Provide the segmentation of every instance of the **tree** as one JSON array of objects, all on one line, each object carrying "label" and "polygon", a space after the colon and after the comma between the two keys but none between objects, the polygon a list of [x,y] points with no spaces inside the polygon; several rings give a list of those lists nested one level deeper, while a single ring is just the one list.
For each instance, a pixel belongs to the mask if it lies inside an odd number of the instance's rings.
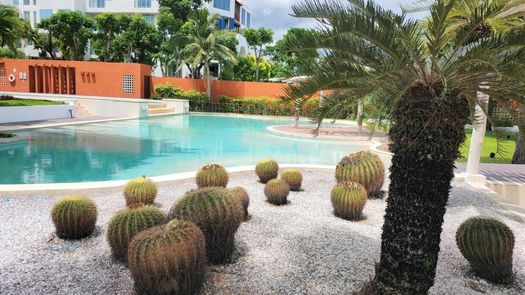
[{"label": "tree", "polygon": [[89,40],[93,37],[95,25],[94,21],[81,12],[75,11],[58,11],[48,19],[50,30],[55,34],[51,37],[56,39],[56,43],[60,50],[64,59],[75,60],[83,60],[85,55],[85,49]]},{"label": "tree", "polygon": [[0,47],[7,46],[16,56],[17,52],[16,47],[22,37],[24,37],[28,30],[29,24],[24,20],[19,17],[18,10],[11,6],[4,5],[0,5]]},{"label": "tree", "polygon": [[169,10],[175,18],[183,22],[187,21],[189,16],[190,16],[191,12],[201,7],[203,2],[209,2],[212,0],[158,0],[160,7],[165,7],[169,9]]},{"label": "tree", "polygon": [[189,37],[189,42],[184,49],[185,55],[189,57],[189,59],[193,65],[203,64],[204,68],[204,74],[207,81],[207,91],[208,99],[211,100],[211,80],[209,64],[213,59],[225,62],[235,62],[235,56],[233,51],[225,45],[221,44],[219,38],[221,33],[216,24],[220,16],[217,14],[210,16],[207,9],[199,9],[193,12],[188,23],[188,27],[191,28]]},{"label": "tree", "polygon": [[135,63],[152,64],[154,63],[154,56],[159,50],[158,44],[160,43],[160,37],[159,33],[155,27],[147,22],[141,14],[136,14],[129,19],[129,23],[126,27],[124,31],[115,38],[115,48],[122,52],[127,52],[126,56],[123,60]]},{"label": "tree", "polygon": [[318,52],[314,49],[299,51],[294,50],[293,45],[296,41],[301,39],[310,34],[315,34],[315,31],[309,29],[299,28],[289,28],[287,32],[282,39],[276,42],[274,46],[268,46],[266,50],[266,56],[270,57],[271,61],[278,65],[280,70],[276,75],[279,77],[302,76],[304,72],[303,67],[306,65],[315,62],[319,57]]},{"label": "tree", "polygon": [[53,59],[53,60],[57,58],[56,54],[58,50],[55,34],[56,34],[55,29],[51,22],[49,18],[40,21],[37,27],[37,29],[32,32],[31,38],[33,42],[35,49],[39,50],[39,56],[45,58],[49,58]]},{"label": "tree", "polygon": [[[233,72],[234,70],[234,80],[241,81],[255,81],[256,73],[256,59],[254,55],[251,54],[245,57],[241,56],[237,56],[237,62],[234,67]],[[272,68],[269,62],[262,58],[259,63],[259,72],[260,76],[265,78],[265,80],[268,80],[271,74],[271,70]]]},{"label": "tree", "polygon": [[260,59],[264,52],[265,46],[273,41],[273,30],[266,28],[253,29],[249,28],[251,29],[246,29],[243,33],[244,37],[245,37],[250,48],[254,51],[254,55],[256,60],[256,71],[255,80],[259,82],[259,65]]},{"label": "tree", "polygon": [[[481,5],[475,18],[460,30],[452,30],[448,20],[453,10],[455,1],[437,0],[430,8],[430,15],[424,27],[420,22],[381,8],[371,1],[353,0],[344,3],[327,0],[303,0],[300,4],[292,5],[295,16],[320,20],[321,29],[312,37],[297,41],[297,49],[315,49],[324,51],[322,64],[312,64],[305,71],[308,78],[288,88],[288,97],[302,97],[323,89],[345,90],[350,91],[354,99],[369,97],[390,101],[393,105],[390,118],[393,123],[390,133],[392,157],[389,192],[381,240],[381,255],[374,279],[361,290],[363,294],[426,294],[434,282],[443,221],[454,172],[454,164],[460,154],[459,148],[465,138],[464,126],[470,114],[469,105],[480,104],[476,95],[478,91],[486,92],[493,100],[507,102],[509,97],[525,103],[525,28],[514,28],[498,36],[488,36],[477,42],[466,44],[470,37],[496,8],[492,5]],[[490,89],[481,88],[482,83]]]},{"label": "tree", "polygon": [[120,34],[126,29],[130,22],[130,18],[125,15],[119,15],[112,13],[102,13],[95,17],[96,32],[93,41],[93,48],[95,53],[101,61],[114,62],[121,62],[124,58],[124,54],[115,48],[115,41]]}]

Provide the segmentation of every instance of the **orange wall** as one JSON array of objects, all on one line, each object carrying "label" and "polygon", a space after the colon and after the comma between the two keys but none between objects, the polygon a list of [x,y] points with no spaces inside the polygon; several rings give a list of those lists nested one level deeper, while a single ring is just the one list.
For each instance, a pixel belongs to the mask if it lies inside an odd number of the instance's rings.
[{"label": "orange wall", "polygon": [[[266,97],[278,99],[280,97],[286,95],[284,90],[287,84],[283,83],[250,82],[217,80],[212,80],[212,95],[215,100],[222,96],[227,96],[235,98],[242,97]],[[205,92],[206,90],[206,80],[190,79],[186,79],[167,77],[153,77],[153,85],[170,83],[185,90],[195,90]]]},{"label": "orange wall", "polygon": [[[12,74],[17,78],[12,84],[8,80],[5,86],[0,85],[0,91],[30,92],[29,66],[35,66],[58,67],[75,69],[76,95],[134,98],[143,98],[145,94],[144,84],[145,76],[151,76],[151,66],[147,65],[126,63],[112,63],[73,61],[51,60],[11,59],[0,59],[0,68],[5,67],[7,77]],[[134,93],[130,94],[122,92],[122,75],[134,75]],[[27,79],[23,80],[19,79],[19,72],[27,73]]]}]

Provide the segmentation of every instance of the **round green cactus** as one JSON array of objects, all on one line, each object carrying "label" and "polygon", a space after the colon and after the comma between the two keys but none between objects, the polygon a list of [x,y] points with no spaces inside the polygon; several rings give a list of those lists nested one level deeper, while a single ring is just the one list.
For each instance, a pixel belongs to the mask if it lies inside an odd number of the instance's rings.
[{"label": "round green cactus", "polygon": [[369,197],[376,197],[380,196],[380,191],[383,185],[385,177],[385,171],[384,166],[379,156],[368,151],[362,151],[344,157],[338,164],[336,168],[336,176],[337,182],[351,181],[359,183],[363,185],[367,191]]},{"label": "round green cactus", "polygon": [[207,254],[208,258],[211,262],[218,263],[225,261],[230,257],[234,250],[234,240],[235,234],[243,220],[244,214],[243,210],[240,204],[230,193],[227,189],[219,187],[211,187],[190,191],[178,202],[171,208],[168,216],[168,220],[175,219],[187,220],[193,222],[199,226],[205,235]]},{"label": "round green cactus", "polygon": [[153,204],[157,194],[157,188],[156,183],[144,176],[134,179],[130,180],[126,185],[124,191],[124,195],[128,206],[141,203],[146,204]]},{"label": "round green cactus", "polygon": [[220,165],[216,164],[208,164],[203,167],[197,172],[196,179],[197,184],[199,188],[210,187],[226,187],[229,181],[229,177],[227,172],[225,168]]},{"label": "round green cactus", "polygon": [[264,159],[259,162],[256,166],[255,171],[259,178],[261,183],[266,183],[270,180],[277,178],[278,174],[279,167],[277,162],[275,160],[271,159]]},{"label": "round green cactus", "polygon": [[245,221],[249,219],[249,214],[248,209],[250,202],[249,196],[247,192],[244,188],[240,187],[235,187],[230,189],[229,190],[230,194],[240,203],[244,210],[244,219]]},{"label": "round green cactus", "polygon": [[107,232],[107,239],[114,257],[118,260],[127,261],[128,246],[133,236],[142,231],[151,227],[162,224],[165,219],[164,215],[157,207],[149,205],[144,206],[132,205],[132,208],[126,208],[118,211],[110,221]]},{"label": "round green cactus", "polygon": [[292,191],[299,191],[301,188],[303,177],[300,171],[296,169],[288,169],[284,171],[283,171],[281,175],[281,179],[285,181],[289,184],[291,192]]},{"label": "round green cactus", "polygon": [[65,239],[80,239],[88,236],[92,234],[95,228],[97,217],[97,208],[95,203],[90,199],[84,196],[76,195],[71,195],[63,198],[54,205],[52,209],[52,220],[55,226],[58,237]]},{"label": "round green cactus", "polygon": [[173,220],[167,224],[153,227],[136,234],[130,243],[128,253],[128,259],[131,273],[135,283],[135,287],[140,294],[196,294],[202,285],[204,279],[206,260],[205,239],[201,230],[194,224],[187,221]]},{"label": "round green cactus", "polygon": [[361,219],[363,209],[367,201],[367,193],[365,189],[361,184],[349,181],[344,181],[346,182],[339,183],[332,189],[331,194],[331,201],[334,211],[334,215],[342,218],[348,220],[357,220]]},{"label": "round green cactus", "polygon": [[513,233],[505,224],[493,218],[484,216],[478,216],[466,220],[459,228],[456,233],[456,242],[462,254],[469,262],[474,272],[478,274],[479,276],[496,283],[508,283],[512,281],[513,274],[512,269],[512,262],[513,250],[515,241]]},{"label": "round green cactus", "polygon": [[268,202],[275,205],[283,205],[287,203],[287,198],[290,192],[290,188],[287,182],[283,180],[279,179],[271,179],[266,185],[264,191],[266,197]]}]

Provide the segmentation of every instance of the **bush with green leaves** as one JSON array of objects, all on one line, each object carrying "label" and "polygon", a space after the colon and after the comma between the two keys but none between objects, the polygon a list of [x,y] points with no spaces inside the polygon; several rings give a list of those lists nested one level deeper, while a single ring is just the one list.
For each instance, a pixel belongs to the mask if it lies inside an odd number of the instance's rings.
[{"label": "bush with green leaves", "polygon": [[91,235],[95,229],[97,217],[97,208],[95,203],[87,197],[79,195],[71,195],[65,197],[53,205],[51,216],[56,229],[56,233],[59,238],[66,239],[80,239]]},{"label": "bush with green leaves", "polygon": [[456,240],[458,247],[463,255],[469,262],[473,271],[481,277],[495,283],[508,283],[512,281],[513,275],[512,269],[513,257],[513,251],[515,242],[514,235],[510,228],[500,221],[490,217],[484,216],[477,216],[469,219],[462,223],[456,233]]},{"label": "bush with green leaves", "polygon": [[281,179],[272,179],[266,183],[264,191],[266,197],[268,202],[275,205],[283,205],[287,203],[287,198],[290,192],[290,188],[287,182]]},{"label": "bush with green leaves", "polygon": [[228,183],[229,179],[229,175],[225,168],[218,164],[207,164],[198,171],[196,175],[196,182],[199,188],[208,187],[226,187]]},{"label": "bush with green leaves", "polygon": [[137,233],[154,226],[164,223],[165,217],[163,213],[155,206],[147,205],[143,206],[139,205],[133,205],[132,208],[126,208],[119,211],[114,215],[109,224],[107,232],[107,239],[110,246],[113,257],[121,261],[127,261],[128,246],[132,239]]},{"label": "bush with green leaves", "polygon": [[206,260],[205,238],[202,232],[194,223],[180,220],[173,220],[166,224],[153,227],[138,233],[132,240],[129,246],[128,259],[131,273],[135,283],[136,290],[141,294],[159,294],[163,295],[178,294],[196,294],[202,285],[204,279]]},{"label": "bush with green leaves", "polygon": [[380,191],[383,185],[385,177],[385,170],[384,165],[378,155],[368,151],[362,151],[346,156],[338,163],[336,169],[336,176],[337,182],[351,181],[360,183],[364,186],[368,193],[369,197],[376,197],[380,196]]},{"label": "bush with green leaves", "polygon": [[187,220],[193,222],[199,226],[205,235],[206,241],[207,256],[210,261],[216,263],[220,263],[229,259],[235,248],[235,234],[244,218],[244,213],[240,204],[230,193],[227,189],[220,187],[211,187],[194,190],[189,192],[170,209],[168,216],[168,220],[175,219]]},{"label": "bush with green leaves", "polygon": [[361,184],[355,182],[347,181],[339,183],[332,189],[331,194],[331,201],[334,211],[334,215],[347,220],[360,220],[362,216],[362,212],[365,205],[367,201],[367,193],[365,189]]},{"label": "bush with green leaves", "polygon": [[281,179],[285,181],[289,184],[291,192],[292,191],[300,191],[302,185],[303,177],[302,173],[299,170],[295,169],[288,169],[284,171],[283,171],[281,175]]},{"label": "bush with green leaves", "polygon": [[129,180],[124,189],[124,195],[126,202],[128,206],[138,204],[153,204],[157,195],[157,188],[156,184],[152,180],[147,178],[144,176],[135,179]]},{"label": "bush with green leaves", "polygon": [[259,161],[255,167],[255,171],[260,180],[261,183],[267,183],[269,180],[277,178],[278,174],[279,167],[277,162],[275,160],[271,159],[264,159],[260,161]]},{"label": "bush with green leaves", "polygon": [[248,209],[250,202],[249,196],[246,190],[242,187],[236,187],[228,189],[230,193],[241,205],[244,210],[244,219],[245,221],[249,219],[249,214]]}]

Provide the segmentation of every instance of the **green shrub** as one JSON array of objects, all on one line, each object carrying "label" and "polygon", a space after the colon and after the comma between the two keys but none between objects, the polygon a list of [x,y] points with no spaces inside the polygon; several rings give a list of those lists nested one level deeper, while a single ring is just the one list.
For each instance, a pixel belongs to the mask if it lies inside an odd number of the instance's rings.
[{"label": "green shrub", "polygon": [[155,183],[151,180],[144,176],[134,179],[130,180],[126,185],[124,191],[124,195],[126,202],[128,206],[141,203],[146,204],[153,204],[157,194],[157,187]]},{"label": "green shrub", "polygon": [[283,171],[281,175],[281,179],[285,181],[289,184],[291,192],[292,191],[299,191],[301,188],[303,177],[300,171],[296,169],[288,169],[284,171]]},{"label": "green shrub", "polygon": [[366,203],[367,199],[367,193],[365,188],[361,184],[354,182],[349,181],[345,181],[337,184],[331,191],[331,201],[334,211],[334,215],[342,218],[348,220],[357,220],[361,219],[363,209]]},{"label": "green shrub", "polygon": [[275,160],[271,159],[263,159],[256,165],[255,170],[256,173],[259,178],[261,183],[267,183],[269,180],[277,178],[278,174],[279,167],[277,162]]},{"label": "green shrub", "polygon": [[11,138],[17,136],[14,133],[0,132],[0,138]]},{"label": "green shrub", "polygon": [[358,182],[364,186],[368,193],[369,197],[376,197],[380,196],[380,191],[383,185],[385,177],[385,171],[384,166],[380,158],[375,154],[368,151],[362,151],[344,157],[338,164],[336,168],[336,176],[337,182],[349,181]]},{"label": "green shrub", "polygon": [[97,217],[97,208],[95,203],[90,199],[84,196],[76,195],[71,195],[63,198],[54,205],[52,209],[52,220],[55,226],[58,237],[64,239],[80,239],[88,236],[92,234],[95,228]]},{"label": "green shrub", "polygon": [[239,202],[235,200],[227,189],[219,187],[213,187],[211,188],[204,188],[188,192],[184,197],[171,208],[168,216],[168,220],[175,219],[187,220],[193,222],[199,226],[205,235],[207,254],[209,260],[216,263],[222,262],[228,259],[234,251],[234,240],[235,234],[241,223],[243,221],[244,213]]},{"label": "green shrub", "polygon": [[167,84],[159,84],[155,85],[154,92],[155,92],[155,96],[161,99],[164,98],[177,98],[183,91],[183,90],[170,83],[165,83]]},{"label": "green shrub", "polygon": [[268,202],[275,205],[283,205],[287,203],[287,198],[290,192],[290,188],[287,182],[283,180],[279,179],[272,179],[266,183],[264,191],[266,197]]},{"label": "green shrub", "polygon": [[245,221],[249,219],[249,214],[248,209],[250,201],[249,196],[247,192],[244,188],[240,187],[235,187],[230,189],[229,190],[230,194],[234,197],[233,198],[239,202],[244,210],[244,219]]},{"label": "green shrub", "polygon": [[[221,96],[219,100],[220,104],[219,112],[232,112],[244,114],[253,114],[279,116],[290,116],[295,114],[295,105],[293,101],[284,101],[278,98],[260,97],[251,97],[231,98],[227,96]],[[300,110],[300,115],[307,117],[314,117],[319,105],[319,98],[310,98],[303,103]]]},{"label": "green shrub", "polygon": [[512,260],[514,244],[515,242],[513,232],[503,223],[493,218],[484,216],[478,216],[466,220],[459,228],[456,233],[456,240],[458,247],[463,255],[469,262],[474,272],[480,276],[492,282],[499,283],[508,283],[512,281]]},{"label": "green shrub", "polygon": [[508,118],[497,118],[493,120],[494,126],[495,127],[514,127],[515,125],[512,119]]},{"label": "green shrub", "polygon": [[226,187],[228,183],[229,179],[228,173],[225,168],[218,164],[207,164],[198,171],[196,175],[196,182],[199,188],[208,187]]},{"label": "green shrub", "polygon": [[136,207],[123,209],[117,212],[111,220],[108,227],[107,234],[107,239],[114,257],[118,260],[127,261],[128,246],[132,239],[137,233],[154,226],[162,224],[164,222],[165,218],[164,214],[156,207],[149,205],[143,206],[137,205]]},{"label": "green shrub", "polygon": [[152,227],[137,234],[132,240],[129,246],[128,259],[131,273],[135,283],[135,287],[140,294],[157,294],[161,295],[180,294],[196,294],[202,285],[204,278],[206,262],[206,255],[204,235],[196,225],[187,221],[173,220],[167,224]]}]

